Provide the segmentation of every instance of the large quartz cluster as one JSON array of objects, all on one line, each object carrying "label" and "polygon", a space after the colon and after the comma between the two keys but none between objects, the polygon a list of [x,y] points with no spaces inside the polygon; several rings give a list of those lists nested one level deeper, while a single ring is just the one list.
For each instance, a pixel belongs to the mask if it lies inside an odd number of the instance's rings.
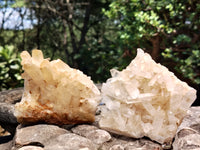
[{"label": "large quartz cluster", "polygon": [[171,142],[176,132],[177,128],[180,124],[183,118],[186,114],[188,109],[194,101],[196,97],[196,92],[194,88],[189,87],[186,83],[181,81],[171,72],[165,67],[153,61],[149,54],[145,53],[140,49],[138,49],[136,58],[133,60],[127,68],[121,71],[122,72],[112,69],[111,72],[112,78],[108,79],[106,83],[103,84],[102,89],[102,94],[103,98],[102,100],[106,105],[106,109],[102,109],[102,117],[99,123],[100,127],[107,130],[115,133],[132,137],[136,138],[140,138],[146,136],[160,143],[166,143]]},{"label": "large quartz cluster", "polygon": [[48,59],[44,59],[43,56],[42,51],[38,50],[32,50],[32,58],[27,51],[22,52],[21,55],[24,72],[22,76],[25,80],[25,84],[23,96],[21,102],[15,105],[15,115],[20,123],[27,124],[29,123],[44,122],[56,124],[73,124],[78,123],[93,122],[95,119],[95,111],[100,99],[100,92],[94,84],[91,79],[78,70],[70,68],[67,64],[58,59],[58,60],[49,61]]}]

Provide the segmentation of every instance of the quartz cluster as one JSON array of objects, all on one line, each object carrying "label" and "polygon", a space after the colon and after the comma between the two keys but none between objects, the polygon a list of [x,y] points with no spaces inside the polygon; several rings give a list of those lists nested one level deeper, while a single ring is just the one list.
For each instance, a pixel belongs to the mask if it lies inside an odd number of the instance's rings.
[{"label": "quartz cluster", "polygon": [[171,142],[183,118],[186,114],[188,109],[196,98],[196,90],[190,87],[184,82],[180,81],[176,76],[165,67],[161,65],[154,62],[150,55],[146,53],[142,50],[138,48],[136,57],[125,70],[119,71],[112,69],[111,72],[112,77],[103,84],[102,89],[102,100],[106,106],[102,111],[102,116],[99,122],[100,127],[114,133],[136,138],[140,138],[146,136],[160,143],[167,143]]},{"label": "quartz cluster", "polygon": [[15,115],[19,123],[27,124],[32,123],[43,122],[61,125],[65,124],[86,123],[95,121],[95,112],[98,104],[100,100],[100,92],[91,79],[78,70],[71,68],[61,60],[57,60],[49,61],[49,59],[44,59],[43,56],[42,51],[38,50],[32,50],[32,58],[27,51],[23,51],[21,54],[23,68],[24,72],[22,75],[25,81],[24,87],[24,91],[21,102],[15,105]]}]

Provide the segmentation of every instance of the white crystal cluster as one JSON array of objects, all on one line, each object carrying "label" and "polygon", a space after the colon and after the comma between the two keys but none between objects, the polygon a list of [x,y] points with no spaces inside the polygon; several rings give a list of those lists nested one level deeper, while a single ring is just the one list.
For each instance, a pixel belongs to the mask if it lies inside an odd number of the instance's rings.
[{"label": "white crystal cluster", "polygon": [[145,53],[140,49],[138,49],[136,58],[133,60],[127,68],[121,71],[122,72],[112,69],[111,72],[112,78],[108,79],[106,83],[103,84],[102,89],[103,102],[106,104],[106,109],[102,109],[102,117],[99,123],[100,127],[107,130],[115,133],[132,137],[136,138],[140,138],[146,136],[160,143],[164,143],[171,142],[176,132],[177,128],[180,124],[183,118],[186,114],[188,109],[196,98],[196,92],[194,88],[189,87],[186,83],[181,81],[171,72],[165,67],[153,61],[149,54]]},{"label": "white crystal cluster", "polygon": [[29,123],[44,122],[56,124],[69,124],[89,122],[93,122],[95,119],[95,112],[100,99],[100,93],[99,91],[91,79],[78,70],[70,68],[67,64],[58,59],[58,60],[49,61],[48,59],[44,59],[43,56],[42,51],[38,50],[32,50],[32,58],[27,51],[22,52],[21,55],[24,72],[22,75],[25,81],[25,84],[23,96],[21,102],[15,105],[15,115],[20,123]]}]

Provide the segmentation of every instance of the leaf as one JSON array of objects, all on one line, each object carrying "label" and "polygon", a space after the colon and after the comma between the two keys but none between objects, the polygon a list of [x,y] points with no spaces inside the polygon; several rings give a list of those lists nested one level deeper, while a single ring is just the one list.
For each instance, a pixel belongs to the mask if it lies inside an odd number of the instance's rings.
[{"label": "leaf", "polygon": [[14,3],[10,6],[13,8],[18,8],[25,7],[25,3],[26,5],[25,0],[16,0],[15,3]]}]

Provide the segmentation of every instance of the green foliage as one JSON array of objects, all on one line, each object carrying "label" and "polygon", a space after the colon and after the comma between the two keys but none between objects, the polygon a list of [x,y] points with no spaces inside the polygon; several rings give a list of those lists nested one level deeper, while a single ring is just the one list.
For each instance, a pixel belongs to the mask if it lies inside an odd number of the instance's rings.
[{"label": "green foliage", "polygon": [[110,5],[110,9],[106,11],[104,10],[105,14],[110,18],[114,20],[119,29],[119,34],[123,42],[130,45],[140,47],[146,47],[145,43],[143,41],[147,39],[148,39],[155,34],[155,33],[160,32],[166,29],[171,32],[172,28],[171,30],[166,23],[161,20],[160,21],[160,17],[154,8],[157,7],[153,5],[155,5],[155,1],[147,1],[143,2],[138,0],[131,1],[121,0],[116,0],[118,1],[113,1]]},{"label": "green foliage", "polygon": [[130,57],[124,56],[124,52],[121,48],[120,43],[116,44],[116,41],[118,41],[118,37],[116,32],[116,28],[112,28],[112,30],[107,29],[113,25],[105,19],[100,22],[88,31],[87,41],[86,42],[80,50],[80,52],[74,55],[75,62],[76,61],[79,65],[78,69],[79,69],[91,77],[94,82],[99,83],[105,82],[110,76],[110,69],[115,68],[120,70],[124,68],[125,68],[133,57]]},{"label": "green foliage", "polygon": [[94,40],[88,43],[91,45],[85,45],[82,50],[80,54],[76,55],[76,59],[81,61],[80,66],[81,70],[88,75],[91,76],[93,81],[101,83],[106,81],[110,76],[110,69],[115,68],[120,70],[126,66],[130,60],[128,62],[122,57],[121,56],[123,55],[123,51],[118,47],[110,41],[103,37],[102,40],[96,40],[92,39]]},{"label": "green foliage", "polygon": [[[118,34],[119,40],[115,43],[124,43],[121,45],[126,45],[130,50],[135,51],[137,47],[141,47],[148,52],[153,55],[156,50],[157,54],[156,61],[161,63],[165,65],[172,70],[176,72],[180,73],[185,77],[189,79],[195,84],[199,84],[200,76],[199,70],[200,70],[199,66],[200,36],[200,31],[199,33],[200,25],[200,15],[199,17],[200,9],[200,2],[197,0],[192,1],[176,0],[162,0],[158,1],[154,0],[113,0],[108,9],[103,9],[103,11],[115,24],[118,29]],[[158,37],[160,41],[156,41],[156,37]],[[157,50],[156,47],[160,47]]]},{"label": "green foliage", "polygon": [[[5,8],[9,7],[14,9],[20,13],[22,18],[29,18],[32,23],[32,27],[28,29],[22,28],[23,23],[19,24],[22,27],[11,30],[0,29],[0,33],[1,53],[9,54],[8,60],[1,54],[1,78],[2,88],[16,87],[22,83],[19,77],[21,70],[18,55],[14,55],[16,51],[28,50],[29,52],[36,47],[42,50],[45,56],[54,59],[60,58],[72,67],[79,69],[92,78],[96,82],[103,82],[110,77],[109,69],[114,68],[121,70],[127,66],[134,57],[138,47],[142,48],[149,53],[158,56],[153,58],[158,62],[164,65],[173,71],[188,79],[197,85],[200,81],[199,64],[200,58],[199,54],[200,48],[200,2],[197,0],[190,1],[178,0],[162,0],[158,1],[154,0],[111,0],[107,1],[103,0],[89,1],[69,1],[68,5],[66,1],[53,1],[49,0],[45,1],[31,0],[16,0],[8,1],[8,5],[1,5],[0,8]],[[9,72],[14,72],[11,66],[12,59],[18,59],[14,62],[20,68],[15,70],[15,75]],[[28,16],[24,15],[21,8],[27,8]],[[89,2],[92,2],[92,7],[87,10]],[[15,48],[10,47],[5,45],[13,45]],[[157,46],[157,53],[153,53]],[[0,9],[1,11],[8,9]],[[90,12],[89,16],[85,16]],[[158,36],[158,41],[155,40]],[[70,10],[72,7],[73,11]]]},{"label": "green foliage", "polygon": [[200,71],[200,50],[187,50],[184,52],[185,58],[178,57],[180,52],[174,52],[170,49],[165,49],[165,50],[162,54],[165,59],[168,59],[176,63],[175,69],[181,73],[183,73],[184,77],[187,78],[188,78],[193,81],[197,84],[200,84],[200,79],[199,75]]},{"label": "green foliage", "polygon": [[173,44],[179,44],[177,45],[184,44],[189,44],[191,42],[191,38],[188,36],[184,34],[181,34],[176,37],[174,37]]},{"label": "green foliage", "polygon": [[25,7],[25,1],[23,0],[15,0],[15,2],[10,6],[13,8]]},{"label": "green foliage", "polygon": [[23,86],[23,81],[21,77],[21,73],[22,71],[20,63],[20,58],[18,54],[15,51],[13,46],[6,45],[5,47],[0,46],[0,81],[1,85],[0,86],[0,90],[8,89]]}]

